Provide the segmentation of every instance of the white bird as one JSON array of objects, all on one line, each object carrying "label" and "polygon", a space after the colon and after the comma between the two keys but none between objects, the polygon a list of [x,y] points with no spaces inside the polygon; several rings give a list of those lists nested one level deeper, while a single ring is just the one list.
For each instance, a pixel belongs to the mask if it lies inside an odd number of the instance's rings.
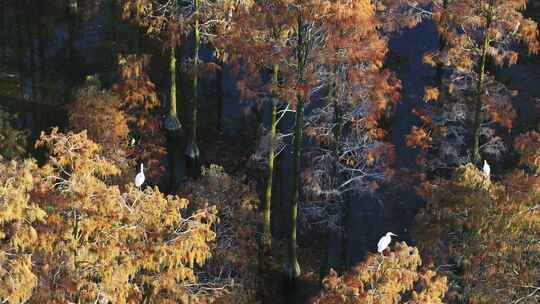
[{"label": "white bird", "polygon": [[483,172],[489,179],[490,175],[490,167],[486,160],[484,160],[483,171]]},{"label": "white bird", "polygon": [[379,241],[377,245],[378,249],[378,252],[382,254],[383,251],[388,247],[391,242],[391,236],[396,236],[398,235],[391,233],[393,232],[387,232],[385,236],[382,237]]},{"label": "white bird", "polygon": [[145,176],[143,170],[143,165],[141,162],[140,171],[136,176],[135,179],[135,186],[140,188],[144,182],[145,180]]}]

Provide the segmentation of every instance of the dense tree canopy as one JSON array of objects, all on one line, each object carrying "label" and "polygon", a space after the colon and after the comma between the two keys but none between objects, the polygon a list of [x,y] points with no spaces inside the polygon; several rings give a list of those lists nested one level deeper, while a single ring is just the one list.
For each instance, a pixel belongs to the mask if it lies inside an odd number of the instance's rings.
[{"label": "dense tree canopy", "polygon": [[[0,77],[0,303],[243,303],[481,304],[486,303],[537,304],[540,300],[540,92],[537,88],[540,44],[538,37],[539,3],[524,0],[152,0],[52,1],[0,0],[0,42]],[[384,251],[373,255],[378,239],[389,230],[395,237]],[[484,161],[490,162],[486,171],[477,167]]]}]

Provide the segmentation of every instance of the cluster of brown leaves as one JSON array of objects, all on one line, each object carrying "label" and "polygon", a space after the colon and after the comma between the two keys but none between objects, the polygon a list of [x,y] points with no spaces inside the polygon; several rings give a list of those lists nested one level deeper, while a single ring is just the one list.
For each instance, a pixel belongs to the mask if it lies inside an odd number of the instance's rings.
[{"label": "cluster of brown leaves", "polygon": [[165,196],[156,189],[146,189],[143,193],[130,184],[125,192],[108,181],[120,171],[101,151],[101,147],[87,138],[86,132],[61,134],[55,128],[50,135],[43,134],[36,145],[48,147],[49,155],[48,162],[40,169],[32,161],[3,163],[0,178],[0,266],[0,287],[0,298],[11,303],[64,303],[68,302],[121,303],[136,303],[143,300],[164,303],[184,303],[195,296],[190,292],[190,286],[197,283],[196,267],[201,267],[210,256],[210,242],[216,237],[211,228],[216,220],[215,209],[205,206],[188,210],[189,201],[177,197]]},{"label": "cluster of brown leaves", "polygon": [[166,154],[165,145],[166,140],[162,127],[162,122],[159,108],[160,104],[157,95],[155,85],[150,79],[147,73],[150,57],[147,55],[137,56],[139,55],[119,55],[118,62],[120,69],[121,81],[114,86],[113,91],[119,96],[120,102],[120,108],[126,117],[131,137],[136,139],[136,144],[128,149],[128,156],[134,158],[137,163],[144,163],[148,171],[147,176],[157,184],[164,182],[163,177],[164,167],[161,160]]},{"label": "cluster of brown leaves", "polygon": [[193,207],[205,206],[211,202],[216,206],[219,220],[215,225],[216,242],[212,244],[212,257],[205,266],[204,271],[208,279],[207,285],[198,291],[220,303],[256,303],[255,295],[258,279],[258,273],[257,263],[258,249],[256,237],[257,229],[261,222],[258,212],[259,199],[255,190],[255,186],[244,184],[241,177],[227,175],[222,167],[211,164],[209,168],[203,168],[201,178],[195,182],[188,182],[180,191],[181,195],[189,199]]},{"label": "cluster of brown leaves", "polygon": [[396,304],[400,303],[419,304],[442,304],[444,296],[447,290],[447,281],[446,277],[437,276],[434,271],[427,269],[421,269],[422,261],[417,249],[403,242],[396,244],[391,252],[384,256],[376,254],[370,254],[365,260],[340,277],[334,270],[323,280],[324,289],[319,296],[310,301],[314,304],[354,304],[359,303],[380,304],[387,303]]},{"label": "cluster of brown leaves", "polygon": [[[538,258],[540,251],[538,244],[540,237],[540,213],[538,207],[540,196],[540,177],[528,174],[519,168],[505,177],[499,182],[492,182],[480,171],[471,164],[459,169],[452,180],[437,180],[423,184],[420,192],[427,199],[427,205],[417,216],[417,226],[414,234],[421,248],[435,264],[453,266],[447,273],[457,287],[448,294],[451,300],[468,300],[473,303],[508,303],[520,299],[520,303],[536,303],[539,299],[534,289],[540,277],[540,266]],[[524,153],[522,163],[527,164],[533,150],[538,141],[527,139],[534,134],[525,134],[518,142],[518,149]],[[535,149],[533,159],[537,158],[539,149]]]},{"label": "cluster of brown leaves", "polygon": [[78,91],[74,101],[70,107],[69,112],[69,120],[71,129],[76,132],[87,130],[89,137],[94,141],[100,143],[103,149],[112,151],[125,148],[128,142],[128,129],[126,117],[120,108],[121,102],[115,94],[102,90],[96,86],[88,86],[82,88]]}]

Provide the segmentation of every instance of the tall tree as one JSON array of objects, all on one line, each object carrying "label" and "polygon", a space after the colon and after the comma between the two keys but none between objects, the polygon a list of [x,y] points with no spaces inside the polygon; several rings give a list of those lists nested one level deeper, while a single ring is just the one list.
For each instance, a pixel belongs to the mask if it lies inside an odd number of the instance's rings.
[{"label": "tall tree", "polygon": [[[433,19],[438,26],[439,33],[446,43],[446,48],[426,55],[424,61],[435,66],[442,65],[449,68],[449,74],[444,77],[442,91],[433,87],[427,87],[425,101],[440,100],[439,95],[444,97],[443,103],[436,110],[428,109],[422,116],[422,127],[414,127],[409,138],[409,144],[422,146],[439,154],[432,167],[444,167],[445,163],[454,168],[469,160],[479,164],[482,153],[498,156],[504,149],[503,141],[495,134],[495,130],[491,125],[495,122],[510,130],[512,126],[512,121],[516,115],[511,103],[512,92],[496,81],[489,71],[488,66],[490,62],[500,66],[510,66],[517,62],[521,45],[527,47],[531,53],[537,53],[539,49],[537,23],[524,17],[522,11],[528,1],[518,0],[504,1],[494,0],[482,1],[447,1],[434,6]],[[469,150],[469,154],[464,156],[462,150]],[[482,138],[486,138],[487,142],[481,143]]]},{"label": "tall tree", "polygon": [[460,302],[483,303],[535,303],[539,301],[538,284],[540,277],[540,265],[538,257],[540,251],[538,247],[540,220],[539,204],[540,196],[540,177],[536,174],[540,167],[540,134],[532,131],[519,136],[515,143],[516,150],[521,154],[521,166],[501,177],[500,181],[492,181],[481,171],[471,164],[459,168],[454,176],[449,180],[439,178],[423,184],[420,188],[420,193],[427,201],[426,207],[419,212],[416,219],[417,223],[413,235],[429,262],[439,265],[445,265],[444,272],[452,283],[449,300]]},{"label": "tall tree", "polygon": [[148,0],[142,1],[122,0],[123,18],[131,20],[137,24],[146,28],[147,34],[153,38],[157,38],[163,42],[163,49],[169,53],[169,75],[170,79],[169,98],[169,112],[164,122],[165,129],[173,133],[182,131],[182,126],[178,117],[177,108],[177,88],[176,86],[177,72],[176,66],[177,62],[176,49],[179,44],[182,35],[185,30],[183,22],[183,16],[179,13],[183,7],[180,1],[170,1]]},{"label": "tall tree", "polygon": [[[283,89],[279,80],[284,78],[289,68],[284,60],[291,55],[291,49],[286,44],[291,26],[290,20],[286,18],[288,8],[285,1],[256,1],[251,6],[241,7],[234,11],[229,27],[223,29],[224,33],[219,41],[220,49],[228,50],[226,58],[235,68],[239,78],[238,87],[243,99],[264,102],[268,101],[271,105],[269,116],[270,126],[261,142],[259,153],[265,154],[262,158],[266,160],[267,172],[265,189],[262,207],[263,211],[263,234],[261,242],[264,251],[270,250],[271,246],[272,235],[271,230],[271,208],[275,158],[277,154],[276,148],[278,139],[277,126],[279,122],[278,107],[285,98]],[[270,70],[270,85],[266,84],[266,73]]]}]

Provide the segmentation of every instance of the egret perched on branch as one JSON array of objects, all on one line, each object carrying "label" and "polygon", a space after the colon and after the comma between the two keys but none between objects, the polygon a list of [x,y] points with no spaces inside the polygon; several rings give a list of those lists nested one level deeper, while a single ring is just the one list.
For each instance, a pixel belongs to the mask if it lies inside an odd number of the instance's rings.
[{"label": "egret perched on branch", "polygon": [[483,172],[487,177],[489,180],[490,176],[490,167],[486,160],[484,160],[483,171]]},{"label": "egret perched on branch", "polygon": [[135,180],[135,186],[140,188],[144,182],[145,180],[145,176],[143,170],[144,170],[143,165],[141,162],[140,168],[140,172],[136,175]]},{"label": "egret perched on branch", "polygon": [[393,232],[387,232],[385,236],[382,237],[379,241],[377,245],[378,249],[378,252],[382,254],[385,249],[388,248],[388,247],[391,242],[391,236],[396,236],[398,235],[391,233]]}]

